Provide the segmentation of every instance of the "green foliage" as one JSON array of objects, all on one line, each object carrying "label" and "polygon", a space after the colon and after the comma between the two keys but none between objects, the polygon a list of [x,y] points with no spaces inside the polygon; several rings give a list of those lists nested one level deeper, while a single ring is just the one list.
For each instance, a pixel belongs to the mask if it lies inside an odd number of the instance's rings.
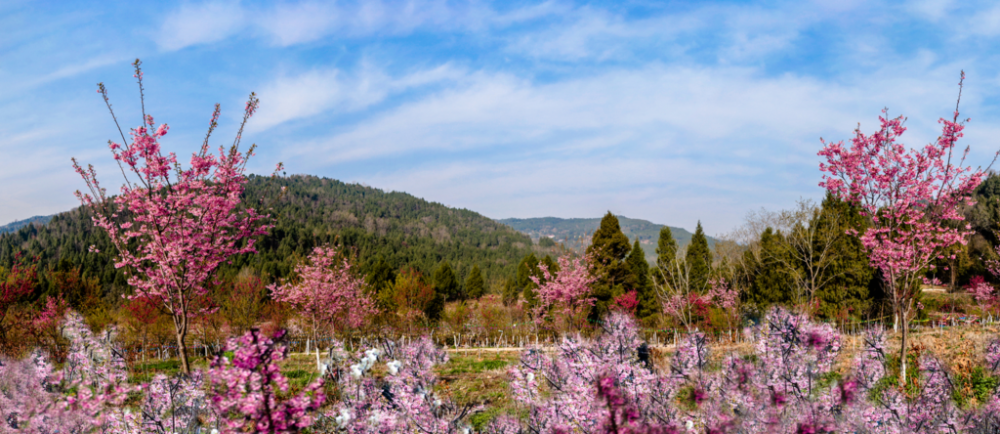
[{"label": "green foliage", "polygon": [[590,316],[594,321],[608,311],[608,307],[615,297],[623,293],[625,288],[635,287],[635,280],[632,270],[625,260],[632,249],[628,238],[622,231],[617,218],[609,211],[602,220],[600,227],[593,235],[591,244],[587,249],[587,254],[592,260],[591,265],[593,273],[596,278],[591,295],[595,298],[596,302]]},{"label": "green foliage", "polygon": [[485,293],[485,282],[477,265],[474,265],[468,276],[466,283],[466,295],[471,299],[478,299]]},{"label": "green foliage", "polygon": [[658,270],[654,271],[653,275],[656,283],[662,285],[672,280],[671,275],[673,272],[678,246],[669,227],[663,226],[659,232],[658,245],[656,251],[656,266]]},{"label": "green foliage", "polygon": [[970,372],[957,372],[952,376],[952,380],[954,387],[952,396],[957,405],[961,408],[965,408],[969,407],[973,399],[980,404],[986,403],[987,401],[1000,384],[1000,378],[993,376],[982,366],[974,366]]},{"label": "green foliage", "polygon": [[[316,246],[327,244],[341,245],[363,265],[359,271],[368,276],[378,257],[394,271],[408,266],[430,273],[441,261],[447,261],[463,274],[474,265],[478,266],[485,280],[502,279],[515,274],[518,259],[530,252],[531,241],[527,236],[472,211],[449,208],[441,204],[426,201],[401,192],[387,192],[374,188],[311,176],[296,176],[284,178],[250,176],[244,195],[246,203],[273,217],[274,228],[255,243],[258,254],[239,255],[218,270],[221,278],[231,278],[245,267],[251,268],[269,282],[288,277],[297,259],[305,256]],[[102,298],[109,300],[121,294],[126,282],[123,273],[114,267],[114,249],[105,233],[95,230],[88,211],[81,207],[53,216],[47,225],[27,225],[14,232],[0,235],[0,266],[9,268],[18,252],[29,258],[37,257],[40,270],[55,268],[63,258],[80,268],[82,278],[99,278]],[[100,253],[87,251],[92,244]]]},{"label": "green foliage", "polygon": [[446,301],[453,301],[466,299],[461,290],[457,277],[449,264],[445,261],[440,264],[434,273],[434,287],[436,292],[444,296]]},{"label": "green foliage", "polygon": [[639,319],[647,318],[659,312],[660,308],[656,294],[654,290],[648,263],[645,258],[645,254],[638,240],[636,240],[628,257],[627,262],[632,272],[635,284],[632,289],[636,291],[639,303],[636,313]]},{"label": "green foliage", "polygon": [[[867,253],[857,237],[848,235],[838,238],[830,250],[830,255],[834,259],[827,272],[835,277],[826,285],[817,290],[816,296],[820,303],[818,315],[822,318],[847,317],[862,318],[869,315],[874,305],[873,295],[870,287],[879,285],[875,271],[869,264]],[[832,225],[832,233],[843,233],[852,230],[862,234],[866,227],[866,220],[859,213],[858,208],[828,194],[822,203],[820,212],[809,225],[816,225],[823,230]]]},{"label": "green foliage", "polygon": [[699,220],[691,242],[687,249],[685,261],[690,270],[690,287],[692,290],[701,291],[707,288],[707,283],[711,276],[712,258],[712,253],[709,248],[706,237]]},{"label": "green foliage", "polygon": [[[540,276],[540,270],[538,266],[540,260],[532,253],[523,258],[519,264],[517,269],[516,288],[516,293],[523,296],[529,307],[534,307],[537,303],[537,296],[536,292],[537,286],[530,278],[532,276]],[[517,297],[515,294],[514,300],[515,302]]]},{"label": "green foliage", "polygon": [[546,237],[541,237],[538,243],[539,247],[546,248],[556,247],[556,243],[552,238]]},{"label": "green foliage", "polygon": [[390,307],[386,302],[387,298],[383,295],[391,289],[395,282],[397,273],[385,260],[385,259],[379,255],[371,265],[367,267],[368,270],[366,274],[365,279],[369,293],[376,301],[377,307],[381,310],[385,310]]},{"label": "green foliage", "polygon": [[779,232],[767,227],[761,235],[758,253],[748,249],[744,254],[744,262],[748,268],[749,282],[747,290],[741,294],[744,303],[755,307],[758,312],[764,312],[774,304],[788,304],[791,300],[789,282],[786,276],[780,270],[780,262],[777,258],[784,253],[784,236]]}]

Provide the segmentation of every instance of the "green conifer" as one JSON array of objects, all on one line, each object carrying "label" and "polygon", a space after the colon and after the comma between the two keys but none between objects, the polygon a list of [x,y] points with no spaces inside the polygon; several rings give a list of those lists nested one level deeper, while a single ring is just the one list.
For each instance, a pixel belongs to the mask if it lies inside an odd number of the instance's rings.
[{"label": "green conifer", "polygon": [[592,269],[596,280],[593,286],[592,296],[597,300],[590,316],[591,320],[599,319],[608,309],[609,304],[628,287],[634,287],[634,278],[632,270],[626,262],[626,258],[631,250],[631,246],[628,238],[621,230],[618,219],[609,211],[602,219],[599,229],[594,233],[591,244],[586,251],[592,262]]},{"label": "green conifer", "polygon": [[638,240],[636,240],[628,257],[627,262],[632,272],[634,279],[634,286],[631,288],[636,291],[637,298],[639,302],[636,313],[639,318],[646,318],[658,312],[658,304],[657,299],[650,276],[649,264],[645,258],[645,254]]},{"label": "green conifer", "polygon": [[707,289],[707,283],[710,277],[712,262],[712,254],[708,246],[707,239],[703,231],[700,220],[696,226],[696,230],[688,247],[685,258],[686,265],[689,269],[690,288],[694,291],[701,292]]},{"label": "green conifer", "polygon": [[474,299],[480,298],[485,293],[485,283],[480,271],[478,265],[474,265],[466,281],[466,293],[469,298]]}]

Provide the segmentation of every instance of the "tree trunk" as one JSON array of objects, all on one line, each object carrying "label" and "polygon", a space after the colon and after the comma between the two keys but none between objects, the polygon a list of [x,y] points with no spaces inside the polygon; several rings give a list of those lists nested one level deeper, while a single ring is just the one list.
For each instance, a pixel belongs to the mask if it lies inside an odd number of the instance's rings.
[{"label": "tree trunk", "polygon": [[905,387],[906,385],[906,376],[907,358],[906,360],[907,352],[907,344],[908,326],[905,311],[901,316],[902,320],[901,323],[902,331],[901,338],[900,361],[900,368],[899,385]]},{"label": "tree trunk", "polygon": [[187,328],[187,317],[183,312],[181,318],[175,318],[175,324],[176,336],[178,347],[178,354],[180,359],[182,372],[185,374],[190,374],[190,367],[187,356],[187,352],[184,343],[188,331]]}]

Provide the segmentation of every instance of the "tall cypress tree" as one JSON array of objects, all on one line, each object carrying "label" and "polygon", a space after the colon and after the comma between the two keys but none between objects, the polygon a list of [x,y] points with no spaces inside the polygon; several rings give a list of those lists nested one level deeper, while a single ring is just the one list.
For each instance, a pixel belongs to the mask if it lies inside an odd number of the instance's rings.
[{"label": "tall cypress tree", "polygon": [[674,264],[678,247],[671,230],[668,226],[662,226],[659,234],[658,245],[656,250],[657,256],[656,267],[659,269],[653,271],[653,278],[657,284],[662,285],[669,281],[674,270]]},{"label": "tall cypress tree", "polygon": [[632,272],[634,279],[634,285],[632,289],[636,291],[639,303],[636,314],[640,318],[646,318],[654,314],[658,311],[658,305],[656,295],[653,289],[653,284],[650,278],[650,274],[649,265],[645,258],[645,254],[638,240],[636,240],[628,257],[627,262]]},{"label": "tall cypress tree", "polygon": [[686,264],[690,269],[690,286],[692,290],[701,291],[707,287],[707,283],[710,277],[712,261],[712,254],[709,249],[706,236],[704,234],[703,229],[699,221],[696,227],[696,230],[688,247],[685,258]]},{"label": "tall cypress tree", "polygon": [[[517,271],[517,277],[516,281],[517,293],[522,294],[529,307],[534,307],[537,303],[537,296],[535,290],[538,286],[529,278],[532,276],[538,276],[540,271],[538,267],[539,261],[535,255],[532,253],[527,256],[519,263]],[[516,302],[516,294],[514,297]]]},{"label": "tall cypress tree", "polygon": [[480,271],[478,265],[474,265],[468,276],[466,283],[466,293],[469,298],[476,299],[480,298],[485,291],[485,283]]},{"label": "tall cypress tree", "polygon": [[609,211],[601,221],[600,228],[594,233],[591,244],[587,249],[586,253],[593,259],[592,270],[597,280],[593,285],[592,296],[597,300],[591,314],[591,319],[597,319],[606,312],[613,298],[623,293],[624,288],[634,286],[634,277],[626,259],[631,249],[628,237],[622,232],[618,219]]},{"label": "tall cypress tree", "polygon": [[[858,318],[864,318],[878,301],[872,288],[877,289],[881,283],[880,278],[870,264],[864,247],[857,237],[849,236],[841,236],[830,251],[835,259],[828,272],[836,276],[825,286],[817,290],[816,296],[820,301],[819,317],[831,318],[846,310],[849,315]],[[833,226],[832,231],[842,234],[851,228],[861,234],[866,230],[867,220],[860,215],[858,207],[843,201],[828,193],[821,205],[821,211],[809,225],[817,225],[822,231],[827,226]]]},{"label": "tall cypress tree", "polygon": [[[383,298],[378,296],[393,286],[396,278],[396,272],[385,260],[381,254],[371,266],[366,274],[365,279],[371,295],[377,300],[382,300]],[[380,308],[385,308],[386,306],[379,305]]]},{"label": "tall cypress tree", "polygon": [[784,238],[781,232],[768,227],[761,235],[760,240],[761,255],[755,256],[749,251],[745,252],[745,262],[750,270],[750,283],[748,289],[742,295],[744,302],[757,308],[758,313],[764,313],[771,306],[777,304],[788,304],[791,300],[791,290],[787,275],[781,272],[781,255],[787,254]]},{"label": "tall cypress tree", "polygon": [[435,291],[445,297],[446,301],[452,301],[462,299],[461,289],[455,274],[449,264],[444,260],[434,272],[434,283]]}]

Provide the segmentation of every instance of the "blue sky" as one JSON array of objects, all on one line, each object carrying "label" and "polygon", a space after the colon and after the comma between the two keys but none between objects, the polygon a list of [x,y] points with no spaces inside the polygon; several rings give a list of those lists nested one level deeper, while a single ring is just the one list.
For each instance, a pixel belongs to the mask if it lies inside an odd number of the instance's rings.
[{"label": "blue sky", "polygon": [[138,95],[129,64],[136,56],[144,61],[148,113],[172,126],[163,146],[187,156],[199,144],[215,102],[222,103],[223,117],[215,144],[231,139],[248,92],[257,91],[262,106],[243,138],[260,145],[250,169],[265,174],[280,160],[290,173],[307,173],[399,191],[494,217],[598,217],[606,211],[692,229],[699,219],[711,235],[728,232],[752,209],[790,207],[798,198],[819,198],[818,139],[846,140],[857,125],[870,132],[882,107],[909,117],[904,143],[920,146],[937,136],[937,119],[953,111],[960,69],[968,73],[962,107],[963,117],[971,117],[964,143],[972,147],[972,164],[986,164],[1000,145],[1000,5],[988,2],[927,1],[611,2],[366,1],[362,2],[53,2],[4,0],[0,10],[0,186],[0,223],[76,207],[72,192],[84,185],[70,168],[70,156],[95,165],[107,186],[120,182],[105,144],[118,134],[96,91],[96,82],[105,82],[120,120],[128,127],[139,124]]}]

